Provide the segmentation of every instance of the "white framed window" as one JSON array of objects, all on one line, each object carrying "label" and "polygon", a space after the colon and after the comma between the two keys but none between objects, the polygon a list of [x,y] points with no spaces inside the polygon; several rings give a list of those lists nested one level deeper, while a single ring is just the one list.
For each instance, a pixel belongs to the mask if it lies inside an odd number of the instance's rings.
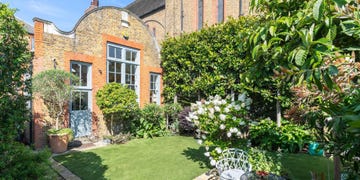
[{"label": "white framed window", "polygon": [[127,85],[131,89],[135,91],[139,98],[139,85],[140,63],[140,52],[139,50],[111,43],[107,43],[107,83],[115,82]]},{"label": "white framed window", "polygon": [[160,74],[154,73],[150,73],[150,102],[153,103],[160,104]]}]

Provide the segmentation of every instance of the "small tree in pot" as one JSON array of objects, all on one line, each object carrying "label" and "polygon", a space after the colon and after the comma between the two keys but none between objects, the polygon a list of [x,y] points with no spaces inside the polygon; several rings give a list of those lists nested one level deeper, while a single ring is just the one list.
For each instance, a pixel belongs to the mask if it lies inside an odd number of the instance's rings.
[{"label": "small tree in pot", "polygon": [[[51,119],[49,123],[51,129],[48,130],[48,134],[50,139],[50,145],[53,152],[58,153],[66,151],[67,147],[68,141],[72,139],[73,135],[72,130],[68,128],[64,128],[63,119],[64,114],[65,116],[65,108],[68,104],[72,97],[71,92],[74,89],[70,83],[70,79],[73,82],[79,82],[78,77],[77,77],[69,72],[62,70],[52,69],[54,70],[48,70],[41,72],[35,76],[32,81],[33,91],[35,94],[43,100],[48,109],[49,115]],[[62,128],[60,128],[60,123],[61,125]]]}]

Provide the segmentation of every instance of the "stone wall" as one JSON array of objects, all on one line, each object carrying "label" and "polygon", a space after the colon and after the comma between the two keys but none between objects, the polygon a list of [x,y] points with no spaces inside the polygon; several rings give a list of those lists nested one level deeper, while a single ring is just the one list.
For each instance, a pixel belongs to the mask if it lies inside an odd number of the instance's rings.
[{"label": "stone wall", "polygon": [[[81,18],[71,32],[63,32],[57,29],[52,22],[40,19],[35,19],[34,35],[35,39],[35,58],[33,62],[34,68],[34,75],[45,70],[54,68],[54,61],[56,64],[56,68],[70,71],[70,62],[73,60],[92,64],[92,95],[93,125],[92,129],[93,135],[100,136],[107,133],[105,128],[101,112],[97,106],[95,96],[97,91],[106,84],[106,45],[109,42],[140,50],[140,93],[139,102],[141,107],[148,103],[150,98],[149,87],[149,80],[150,72],[158,73],[162,73],[160,66],[160,58],[158,45],[144,23],[134,15],[123,9],[114,7],[101,7],[90,11]],[[39,99],[35,97],[33,105],[34,123],[34,133],[35,147],[39,148],[46,144],[46,139],[44,133],[44,126],[43,121],[48,118],[46,114],[46,108]],[[128,20],[124,21],[125,14],[128,13]],[[122,36],[127,35],[128,41]],[[68,122],[68,114],[65,122]]]}]

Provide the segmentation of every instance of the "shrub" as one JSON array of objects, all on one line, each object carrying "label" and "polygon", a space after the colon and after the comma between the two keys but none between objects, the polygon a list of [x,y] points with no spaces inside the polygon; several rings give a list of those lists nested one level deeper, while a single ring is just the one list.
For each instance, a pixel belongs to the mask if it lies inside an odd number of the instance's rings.
[{"label": "shrub", "polygon": [[275,122],[269,119],[264,119],[258,123],[254,123],[250,128],[250,134],[251,142],[254,147],[258,147],[262,149],[271,151],[275,151],[279,149],[289,152],[298,152],[303,147],[304,143],[314,140],[315,137],[303,126],[297,125],[284,120],[282,122],[282,127],[277,127]]},{"label": "shrub", "polygon": [[195,133],[195,126],[193,122],[188,120],[187,117],[188,117],[190,112],[191,112],[191,108],[190,107],[186,107],[178,114],[179,124],[179,131],[180,135],[194,135]]},{"label": "shrub", "polygon": [[[211,165],[215,165],[215,161],[222,149],[231,148],[237,148],[243,146],[247,143],[246,137],[247,138],[249,119],[246,118],[248,108],[251,103],[251,99],[247,98],[246,94],[244,93],[239,97],[239,101],[231,101],[230,98],[222,99],[220,96],[210,97],[208,101],[197,102],[191,105],[191,111],[187,119],[193,122],[197,128],[198,142],[205,145],[208,152],[204,153],[211,159]],[[215,147],[210,151],[210,147]]]},{"label": "shrub", "polygon": [[137,100],[136,102],[137,97],[135,92],[124,85],[117,83],[108,83],[101,89],[96,93],[96,103],[102,111],[108,123],[108,126],[112,135],[119,133],[122,130],[130,130],[130,126],[131,120],[135,119],[139,111]]},{"label": "shrub", "polygon": [[180,104],[176,103],[171,103],[169,104],[165,104],[163,110],[164,108],[164,111],[166,119],[166,124],[167,128],[170,128],[174,133],[178,132],[177,123],[178,125],[178,116],[179,114],[182,110],[182,106]]},{"label": "shrub", "polygon": [[248,152],[249,157],[249,161],[252,166],[252,170],[257,171],[263,171],[268,173],[270,172],[273,174],[282,175],[280,174],[284,172],[283,170],[284,168],[281,162],[281,153],[277,153],[277,154],[254,148],[249,148],[247,152]]},{"label": "shrub", "polygon": [[25,146],[22,144],[14,142],[15,143],[3,144],[0,145],[0,171],[1,179],[54,179],[56,176],[52,170],[50,166],[49,158],[51,154],[49,150],[45,150],[37,152],[33,152],[30,148]]},{"label": "shrub", "polygon": [[141,116],[139,120],[138,121],[134,121],[133,126],[135,130],[135,135],[138,137],[145,138],[157,136],[162,136],[166,134],[166,124],[163,109],[159,106],[155,104],[147,104],[141,111]]}]

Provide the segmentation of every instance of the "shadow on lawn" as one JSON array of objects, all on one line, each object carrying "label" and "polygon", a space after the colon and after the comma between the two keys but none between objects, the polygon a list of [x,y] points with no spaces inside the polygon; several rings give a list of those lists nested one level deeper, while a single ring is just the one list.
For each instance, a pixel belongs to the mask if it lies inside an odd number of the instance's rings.
[{"label": "shadow on lawn", "polygon": [[184,150],[182,154],[185,155],[186,158],[192,160],[194,162],[198,162],[201,168],[211,168],[210,163],[209,165],[209,160],[204,154],[206,151],[204,147],[201,147],[197,149],[188,147],[188,148]]},{"label": "shadow on lawn", "polygon": [[106,179],[104,176],[105,172],[108,168],[108,166],[102,164],[102,160],[101,157],[96,154],[92,152],[76,152],[68,154],[67,154],[54,157],[54,159],[70,170],[73,173],[78,176],[82,179]]}]

